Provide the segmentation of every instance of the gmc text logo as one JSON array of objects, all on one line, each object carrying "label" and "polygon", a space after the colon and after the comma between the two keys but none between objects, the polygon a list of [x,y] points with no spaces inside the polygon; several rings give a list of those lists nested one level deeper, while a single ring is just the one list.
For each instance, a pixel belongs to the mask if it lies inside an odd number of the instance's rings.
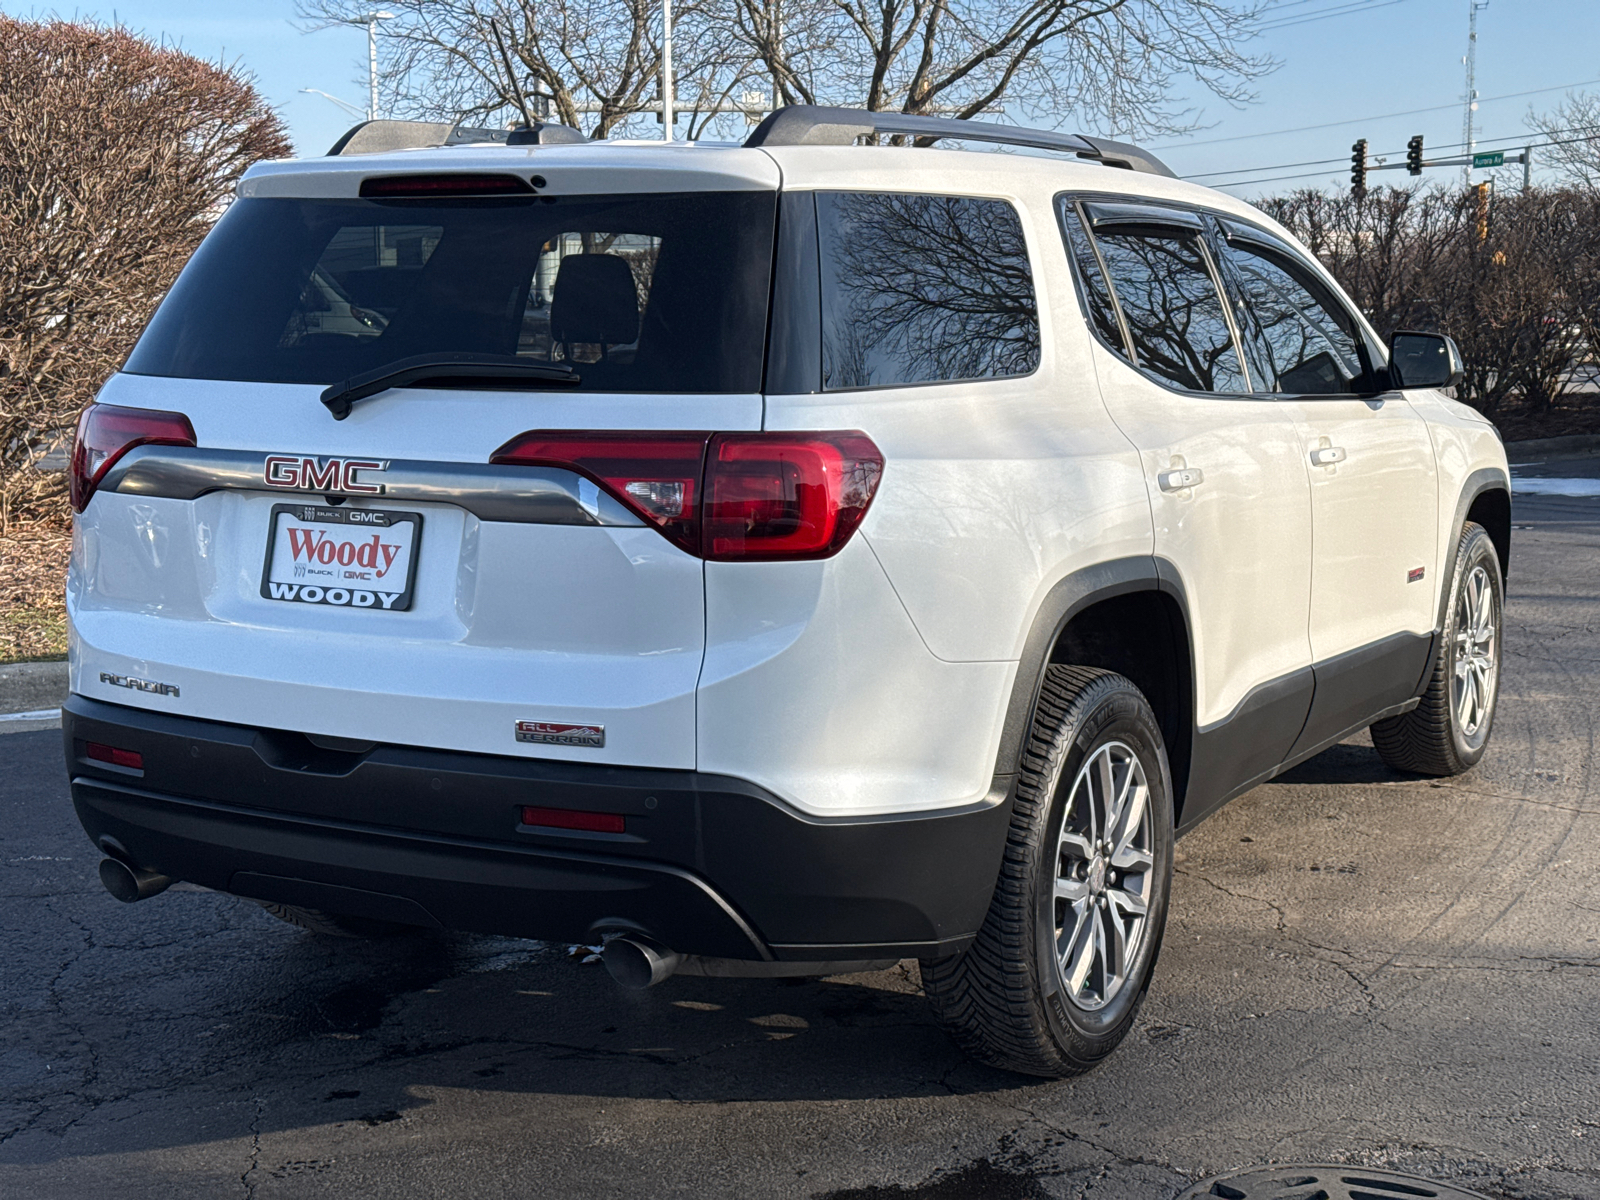
[{"label": "gmc text logo", "polygon": [[264,466],[264,481],[269,486],[292,490],[332,493],[382,495],[385,490],[384,485],[359,482],[356,477],[358,472],[387,470],[388,461],[336,458],[321,459],[307,456],[271,455],[266,458]]}]

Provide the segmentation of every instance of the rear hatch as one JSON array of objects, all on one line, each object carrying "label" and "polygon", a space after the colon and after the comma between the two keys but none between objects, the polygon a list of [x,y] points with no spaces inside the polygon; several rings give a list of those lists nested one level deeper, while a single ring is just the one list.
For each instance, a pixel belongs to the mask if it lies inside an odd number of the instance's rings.
[{"label": "rear hatch", "polygon": [[[673,505],[689,503],[694,474],[674,482],[682,440],[653,443],[648,431],[757,430],[762,420],[761,390],[778,182],[766,156],[741,151],[558,147],[534,150],[452,151],[279,165],[253,174],[173,288],[125,366],[105,387],[77,472],[86,493],[69,584],[74,690],[96,699],[327,738],[662,767],[694,767],[694,698],[705,633],[702,561],[672,540]],[[522,462],[491,464],[495,449],[533,431],[600,431],[575,471],[524,452]],[[119,416],[117,408],[182,415],[193,429],[192,446],[172,416]],[[641,431],[642,437],[607,440],[603,431]]]}]

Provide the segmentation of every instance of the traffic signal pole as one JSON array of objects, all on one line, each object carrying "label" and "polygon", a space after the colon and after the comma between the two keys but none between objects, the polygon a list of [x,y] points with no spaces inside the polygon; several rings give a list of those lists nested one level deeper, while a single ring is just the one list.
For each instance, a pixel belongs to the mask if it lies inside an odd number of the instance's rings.
[{"label": "traffic signal pole", "polygon": [[1352,195],[1359,199],[1366,195],[1368,172],[1404,168],[1413,176],[1420,176],[1425,168],[1459,166],[1472,170],[1493,168],[1511,164],[1523,164],[1523,186],[1525,191],[1531,184],[1531,169],[1534,151],[1530,145],[1519,151],[1490,151],[1425,159],[1423,135],[1415,135],[1408,142],[1404,162],[1367,161],[1367,139],[1360,139],[1352,147],[1352,162],[1351,181]]}]

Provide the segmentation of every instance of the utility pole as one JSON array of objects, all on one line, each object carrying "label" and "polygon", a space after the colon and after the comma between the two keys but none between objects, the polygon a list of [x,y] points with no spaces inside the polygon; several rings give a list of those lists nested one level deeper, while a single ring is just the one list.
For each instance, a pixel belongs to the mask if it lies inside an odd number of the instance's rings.
[{"label": "utility pole", "polygon": [[1464,173],[1464,182],[1471,184],[1471,155],[1475,152],[1474,119],[1478,104],[1478,93],[1476,89],[1475,76],[1477,41],[1477,19],[1479,11],[1487,8],[1491,0],[1469,0],[1469,38],[1467,54],[1464,59],[1466,76],[1466,91],[1464,105],[1463,143],[1468,160]]},{"label": "utility pole", "polygon": [[663,0],[663,49],[662,53],[661,114],[664,126],[664,140],[669,142],[674,139],[675,115],[673,105],[672,43],[672,19],[671,0]]},{"label": "utility pole", "polygon": [[367,112],[367,120],[378,120],[378,80],[376,42],[376,26],[379,21],[394,19],[395,14],[385,10],[373,10],[359,16],[345,19],[340,23],[366,27],[368,44],[369,102]]}]

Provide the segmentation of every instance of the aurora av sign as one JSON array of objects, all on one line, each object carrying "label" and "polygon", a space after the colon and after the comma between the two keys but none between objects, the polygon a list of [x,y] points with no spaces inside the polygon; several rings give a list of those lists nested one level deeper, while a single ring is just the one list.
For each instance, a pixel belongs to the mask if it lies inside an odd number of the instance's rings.
[{"label": "aurora av sign", "polygon": [[1472,165],[1474,169],[1504,166],[1505,161],[1505,151],[1495,151],[1473,154]]}]

